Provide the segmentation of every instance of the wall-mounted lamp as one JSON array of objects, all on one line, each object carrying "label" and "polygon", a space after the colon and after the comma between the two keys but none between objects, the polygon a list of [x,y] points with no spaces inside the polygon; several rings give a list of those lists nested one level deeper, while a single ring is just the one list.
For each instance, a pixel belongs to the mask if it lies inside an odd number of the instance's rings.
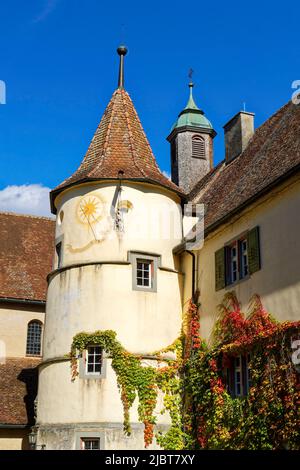
[{"label": "wall-mounted lamp", "polygon": [[46,446],[45,444],[39,445],[36,444],[37,438],[37,433],[35,429],[36,428],[31,428],[31,431],[29,435],[28,436],[30,448],[31,450],[35,450],[39,447],[42,449],[40,450],[45,450]]}]

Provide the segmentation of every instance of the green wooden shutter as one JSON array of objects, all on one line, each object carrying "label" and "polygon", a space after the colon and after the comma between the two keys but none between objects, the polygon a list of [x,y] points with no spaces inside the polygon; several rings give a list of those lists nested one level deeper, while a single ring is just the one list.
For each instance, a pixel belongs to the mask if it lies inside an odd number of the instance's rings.
[{"label": "green wooden shutter", "polygon": [[215,252],[215,285],[216,291],[217,291],[224,288],[226,283],[225,278],[226,280],[225,263],[225,249],[224,247]]},{"label": "green wooden shutter", "polygon": [[249,270],[250,274],[251,274],[261,269],[260,254],[259,229],[257,225],[256,227],[249,231],[247,235],[248,253],[248,258]]}]

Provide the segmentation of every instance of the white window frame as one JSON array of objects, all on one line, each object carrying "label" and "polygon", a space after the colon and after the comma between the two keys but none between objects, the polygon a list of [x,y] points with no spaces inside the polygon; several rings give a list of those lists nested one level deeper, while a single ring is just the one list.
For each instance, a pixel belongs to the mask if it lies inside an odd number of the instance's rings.
[{"label": "white window frame", "polygon": [[[152,272],[154,269],[153,260],[149,260],[138,258],[137,257],[136,264],[136,281],[137,287],[140,287],[150,289],[152,288],[152,284],[153,276]],[[142,276],[138,276],[139,270],[142,274]],[[139,284],[138,280],[142,280],[142,284]],[[142,265],[141,269],[140,270],[138,264]],[[148,277],[143,274],[148,273]],[[145,266],[149,267],[147,268],[149,269],[144,269]],[[148,285],[144,283],[147,281]]]},{"label": "white window frame", "polygon": [[[101,375],[102,368],[103,364],[103,351],[101,347],[96,345],[91,345],[87,347],[86,352],[85,364],[86,366],[86,374],[89,375],[87,374]],[[97,364],[95,357],[100,355],[100,371],[97,371],[93,370],[92,372],[88,370],[89,365],[93,365],[93,369],[95,369]],[[99,347],[100,353],[101,354],[96,354],[95,349]],[[89,359],[91,356],[94,360],[90,363],[89,364]],[[90,349],[94,349],[93,353],[90,353]]]},{"label": "white window frame", "polygon": [[[248,250],[248,244],[246,236],[245,238],[238,239],[238,243],[239,267],[239,279],[243,279],[247,277],[249,275],[249,271]],[[246,246],[245,250],[243,247],[243,244],[247,245]]]},{"label": "white window frame", "polygon": [[[229,248],[230,250],[230,261],[229,259],[230,267],[230,280],[231,284],[232,284],[238,281],[239,277],[238,262],[238,245],[237,241],[236,241],[232,243]],[[235,255],[233,255],[233,250],[235,250]],[[234,262],[235,264],[235,270],[234,267]],[[234,276],[235,274],[235,278],[234,280]]]},{"label": "white window frame", "polygon": [[99,428],[98,428],[94,430],[90,428],[88,432],[85,427],[84,431],[79,429],[75,431],[75,446],[76,450],[85,450],[82,445],[84,440],[99,440],[99,450],[104,450],[105,446],[104,447],[105,435],[103,431],[99,431]]},{"label": "white window frame", "polygon": [[[81,450],[100,450],[100,438],[94,437],[81,437]],[[86,449],[86,442],[97,442],[98,444],[98,448],[96,449]]]},{"label": "white window frame", "polygon": [[102,379],[106,377],[106,371],[107,361],[105,351],[102,349],[101,364],[100,372],[89,372],[88,369],[88,360],[89,356],[88,352],[89,348],[98,347],[102,348],[96,344],[95,345],[91,344],[92,345],[88,345],[86,349],[84,350],[79,359],[79,377],[83,379]]}]

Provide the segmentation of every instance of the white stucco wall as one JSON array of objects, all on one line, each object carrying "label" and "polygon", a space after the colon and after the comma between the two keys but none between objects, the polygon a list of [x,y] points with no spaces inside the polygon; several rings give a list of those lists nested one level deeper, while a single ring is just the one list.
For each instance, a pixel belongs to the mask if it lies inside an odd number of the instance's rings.
[{"label": "white stucco wall", "polygon": [[[117,184],[106,183],[76,187],[58,198],[58,211],[56,237],[62,244],[62,271],[55,272],[50,278],[47,297],[46,321],[44,339],[44,362],[69,354],[73,336],[81,331],[90,332],[109,329],[117,332],[117,338],[128,351],[139,354],[150,354],[171,344],[180,334],[182,310],[182,276],[178,269],[178,261],[171,252],[182,240],[182,217],[178,197],[162,188],[151,185],[123,182],[122,201],[129,201],[130,210],[124,214],[124,232],[119,233],[114,230],[111,214]],[[121,426],[123,421],[123,409],[114,373],[107,358],[106,378],[99,380],[89,380],[78,378],[72,384],[70,362],[56,362],[40,367],[38,401],[38,424],[43,425],[58,425],[77,423],[116,423]],[[157,271],[157,292],[138,291],[133,289],[132,264],[126,264],[129,250],[159,255],[162,261]],[[103,204],[100,218],[89,225],[77,212],[83,198],[95,198]],[[131,415],[132,422],[137,423],[137,403],[135,403]],[[170,424],[169,416],[165,414],[158,419],[159,423]],[[47,439],[47,432],[42,430],[43,440]],[[107,439],[113,439],[109,433]],[[119,439],[119,448],[123,447]]]},{"label": "white stucco wall", "polygon": [[1,340],[0,349],[1,347],[0,356],[5,353],[6,357],[25,357],[26,355],[27,329],[28,323],[33,320],[40,320],[44,325],[44,318],[45,314],[33,306],[17,304],[0,303],[0,342]]}]

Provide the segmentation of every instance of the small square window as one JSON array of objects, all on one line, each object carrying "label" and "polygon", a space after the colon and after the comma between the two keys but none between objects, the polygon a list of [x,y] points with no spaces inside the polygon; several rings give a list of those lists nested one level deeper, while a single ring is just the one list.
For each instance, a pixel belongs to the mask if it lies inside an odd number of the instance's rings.
[{"label": "small square window", "polygon": [[79,374],[80,378],[89,379],[97,379],[105,377],[106,369],[106,362],[104,353],[101,347],[97,345],[89,345],[83,353],[79,360]]},{"label": "small square window", "polygon": [[153,266],[153,262],[149,260],[145,260],[137,259],[136,268],[137,268],[136,272],[136,276],[137,286],[147,287],[151,288],[152,286],[152,278]]},{"label": "small square window", "polygon": [[100,439],[98,438],[81,438],[81,450],[100,450]]},{"label": "small square window", "polygon": [[157,269],[160,264],[160,255],[154,256],[143,254],[129,252],[128,258],[132,265],[132,270],[133,290],[139,290],[151,292],[156,292],[157,288]]},{"label": "small square window", "polygon": [[86,357],[86,373],[89,374],[99,374],[101,373],[102,365],[102,349],[98,346],[91,346],[87,348]]}]

